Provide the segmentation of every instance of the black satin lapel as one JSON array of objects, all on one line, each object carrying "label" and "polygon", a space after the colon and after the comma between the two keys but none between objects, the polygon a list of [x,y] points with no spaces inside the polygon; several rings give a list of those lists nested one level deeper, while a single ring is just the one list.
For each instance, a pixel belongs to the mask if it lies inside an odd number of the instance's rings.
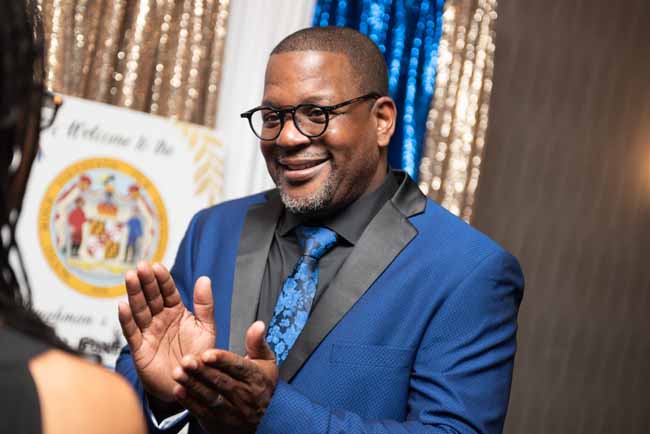
[{"label": "black satin lapel", "polygon": [[305,327],[280,368],[280,376],[286,381],[290,381],[318,345],[354,304],[366,291],[404,248],[416,235],[417,231],[391,200],[386,203],[369,224],[350,255],[313,310]]},{"label": "black satin lapel", "polygon": [[421,191],[416,183],[406,172],[399,170],[393,170],[394,173],[400,185],[398,189],[391,200],[399,211],[405,216],[410,217],[424,212],[426,205],[426,197]]},{"label": "black satin lapel", "polygon": [[249,326],[255,321],[262,280],[270,247],[277,222],[282,209],[282,204],[278,195],[270,191],[267,202],[251,206],[246,216],[238,249],[231,306],[231,317],[229,343],[230,351],[241,355],[245,355],[245,334]]}]

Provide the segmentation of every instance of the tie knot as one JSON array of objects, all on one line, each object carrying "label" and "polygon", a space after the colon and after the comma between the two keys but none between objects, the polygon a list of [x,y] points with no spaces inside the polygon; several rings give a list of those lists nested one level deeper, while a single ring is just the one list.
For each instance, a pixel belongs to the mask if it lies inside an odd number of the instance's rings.
[{"label": "tie knot", "polygon": [[297,226],[295,231],[298,241],[303,250],[303,256],[308,256],[318,260],[336,244],[337,240],[337,234],[333,231],[325,227],[301,226]]}]

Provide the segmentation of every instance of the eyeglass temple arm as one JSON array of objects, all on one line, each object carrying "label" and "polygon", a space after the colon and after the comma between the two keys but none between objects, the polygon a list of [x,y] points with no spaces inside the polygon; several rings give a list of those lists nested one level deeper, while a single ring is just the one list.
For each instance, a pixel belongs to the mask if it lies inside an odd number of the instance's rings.
[{"label": "eyeglass temple arm", "polygon": [[381,97],[381,95],[375,92],[373,92],[368,94],[357,97],[347,101],[331,106],[326,106],[322,108],[329,110],[327,111],[330,111],[335,110],[344,106],[353,104],[353,103],[366,99],[372,98],[376,99]]}]

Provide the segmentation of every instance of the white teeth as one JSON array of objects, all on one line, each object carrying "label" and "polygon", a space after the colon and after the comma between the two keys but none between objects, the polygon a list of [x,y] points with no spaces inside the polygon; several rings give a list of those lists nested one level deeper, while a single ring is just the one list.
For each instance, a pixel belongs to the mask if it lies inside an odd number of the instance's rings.
[{"label": "white teeth", "polygon": [[301,164],[285,164],[285,167],[290,170],[301,170],[309,168],[314,167],[322,163],[324,161],[314,161],[316,162],[312,162]]}]

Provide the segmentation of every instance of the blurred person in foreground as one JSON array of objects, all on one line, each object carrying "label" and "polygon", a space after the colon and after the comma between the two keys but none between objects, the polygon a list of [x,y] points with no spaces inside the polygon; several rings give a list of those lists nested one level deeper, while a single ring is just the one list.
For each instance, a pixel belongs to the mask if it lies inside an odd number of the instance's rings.
[{"label": "blurred person in foreground", "polygon": [[[59,434],[68,433],[91,434],[137,434],[145,432],[144,421],[135,396],[127,383],[117,375],[78,357],[29,306],[29,290],[26,294],[19,289],[17,274],[10,261],[11,255],[20,256],[15,240],[15,231],[30,170],[38,148],[38,141],[41,124],[41,109],[47,97],[43,87],[43,49],[41,28],[34,2],[19,0],[0,0],[0,196],[0,214],[2,235],[0,293],[0,432],[10,434]],[[28,278],[20,266],[25,282]]]},{"label": "blurred person in foreground", "polygon": [[162,265],[141,263],[125,276],[129,303],[119,305],[120,321],[128,343],[116,366],[139,390],[151,432],[175,432],[189,420],[191,433],[501,433],[507,408],[515,350],[516,320],[524,279],[516,259],[492,241],[423,195],[408,174],[388,167],[387,154],[397,115],[394,101],[388,96],[387,70],[381,52],[371,40],[351,28],[306,28],[283,39],[268,59],[262,104],[242,114],[260,141],[261,150],[277,189],[217,205],[198,213],[190,224],[170,274]]}]

